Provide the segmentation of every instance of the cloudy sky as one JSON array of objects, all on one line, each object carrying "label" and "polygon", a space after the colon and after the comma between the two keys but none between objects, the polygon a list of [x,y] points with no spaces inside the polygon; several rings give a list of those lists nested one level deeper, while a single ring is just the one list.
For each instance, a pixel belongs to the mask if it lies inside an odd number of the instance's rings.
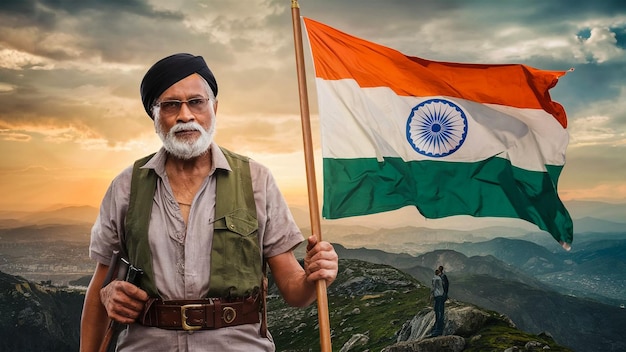
[{"label": "cloudy sky", "polygon": [[[290,5],[290,0],[257,0],[235,1],[93,0],[71,1],[45,0],[5,0],[0,3],[0,195],[0,210],[36,210],[60,204],[97,206],[112,178],[132,161],[156,150],[161,144],[140,102],[139,83],[147,68],[158,59],[176,52],[188,52],[204,56],[219,83],[218,143],[269,165],[290,205],[306,205],[306,189]],[[551,92],[553,99],[561,103],[568,113],[570,138],[566,165],[560,180],[559,192],[563,200],[598,200],[624,204],[626,197],[626,1],[555,0],[551,1],[377,0],[301,0],[301,14],[361,38],[397,49],[406,54],[432,60],[477,63],[522,63],[545,70],[575,70],[567,74]],[[318,175],[321,167],[315,91],[310,60],[307,56],[307,70]]]}]

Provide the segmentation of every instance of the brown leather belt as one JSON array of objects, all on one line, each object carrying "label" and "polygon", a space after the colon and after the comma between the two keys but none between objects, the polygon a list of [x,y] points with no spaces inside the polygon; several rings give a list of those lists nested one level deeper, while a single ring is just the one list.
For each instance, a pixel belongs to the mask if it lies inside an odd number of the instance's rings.
[{"label": "brown leather belt", "polygon": [[143,314],[139,317],[138,322],[143,325],[165,329],[190,331],[197,330],[216,329],[224,327],[260,322],[260,297],[249,297],[235,300],[227,300],[212,298],[196,300],[163,301],[159,299],[150,299],[145,305]]}]

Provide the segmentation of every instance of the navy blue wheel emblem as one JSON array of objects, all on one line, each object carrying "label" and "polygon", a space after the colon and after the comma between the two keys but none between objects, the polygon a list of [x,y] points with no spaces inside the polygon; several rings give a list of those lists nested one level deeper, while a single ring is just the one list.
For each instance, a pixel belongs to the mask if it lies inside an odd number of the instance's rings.
[{"label": "navy blue wheel emblem", "polygon": [[429,99],[415,106],[412,110],[407,120],[406,131],[407,140],[414,150],[423,155],[437,158],[447,156],[457,151],[464,142],[467,135],[467,118],[463,110],[457,105],[449,100],[441,99]]}]

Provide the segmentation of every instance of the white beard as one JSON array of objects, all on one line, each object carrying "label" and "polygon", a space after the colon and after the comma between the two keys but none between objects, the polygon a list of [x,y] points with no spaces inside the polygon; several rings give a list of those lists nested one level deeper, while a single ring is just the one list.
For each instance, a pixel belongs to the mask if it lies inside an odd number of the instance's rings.
[{"label": "white beard", "polygon": [[[156,131],[163,143],[165,150],[175,157],[184,160],[192,159],[208,152],[210,146],[213,140],[215,133],[215,118],[211,118],[211,124],[207,131],[195,121],[183,123],[176,123],[166,134],[162,129],[160,121],[157,118],[155,122]],[[201,133],[200,137],[194,140],[178,140],[175,133],[181,131],[197,131]]]}]

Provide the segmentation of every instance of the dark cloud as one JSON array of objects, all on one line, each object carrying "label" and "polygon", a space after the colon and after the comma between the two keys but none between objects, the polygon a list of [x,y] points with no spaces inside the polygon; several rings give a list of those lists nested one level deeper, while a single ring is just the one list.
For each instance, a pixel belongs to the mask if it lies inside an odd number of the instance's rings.
[{"label": "dark cloud", "polygon": [[415,1],[411,0],[350,0],[346,1],[321,0],[301,3],[301,14],[326,23],[341,30],[356,34],[373,41],[406,35],[412,29],[418,34],[425,24],[440,23],[447,27],[441,27],[442,31],[456,30],[459,35],[483,35],[487,38],[498,35],[500,30],[518,25],[526,27],[533,26],[538,32],[547,34],[565,30],[573,23],[579,23],[602,16],[611,17],[621,13],[626,13],[626,2],[621,0],[595,1],[582,0],[568,1],[537,1],[530,3],[525,0],[500,1],[484,0],[471,1],[455,0],[442,1],[438,0]]},{"label": "dark cloud", "polygon": [[617,39],[617,44],[616,44],[619,48],[626,49],[626,23],[624,26],[614,27],[611,28],[611,29],[615,35],[616,41]]},{"label": "dark cloud", "polygon": [[[19,38],[0,38],[0,42],[22,51],[56,60],[67,60],[84,59],[95,56],[101,56],[105,59],[121,62],[134,56],[128,53],[137,50],[146,51],[146,45],[155,45],[154,41],[146,41],[139,37],[137,43],[131,42],[135,33],[144,33],[156,36],[162,34],[157,30],[167,26],[154,26],[156,20],[164,23],[179,22],[185,17],[180,12],[155,9],[145,1],[127,0],[102,1],[98,0],[65,1],[59,0],[36,0],[14,1],[0,2],[0,33],[21,33],[32,36],[26,40]],[[67,45],[75,45],[74,50],[50,49],[49,41],[64,36],[80,39]],[[150,23],[143,28],[139,25]],[[136,45],[143,42],[145,45]]]},{"label": "dark cloud", "polygon": [[578,17],[586,17],[602,15],[603,16],[612,16],[618,13],[626,12],[626,2],[619,0],[608,0],[598,1],[578,0],[566,1],[568,0],[554,1],[545,1],[535,2],[529,5],[528,1],[520,0],[509,2],[513,7],[523,7],[524,5],[529,8],[535,8],[538,15],[545,14],[540,17],[549,17],[557,19],[575,19]]},{"label": "dark cloud", "polygon": [[[86,12],[108,12],[106,13],[125,12],[132,13],[143,16],[147,16],[159,18],[180,18],[180,14],[167,11],[156,10],[150,5],[148,1],[138,0],[82,0],[78,1],[70,0],[5,0],[0,3],[0,12],[31,19],[38,20],[41,14],[66,14],[71,15],[82,14]],[[36,20],[31,23],[39,23]]]},{"label": "dark cloud", "polygon": [[48,29],[53,28],[57,18],[56,14],[51,10],[38,6],[39,2],[35,0],[8,0],[0,2],[0,26],[40,26],[41,28]]},{"label": "dark cloud", "polygon": [[574,111],[583,109],[594,102],[606,100],[607,101],[614,100],[618,101],[623,90],[626,76],[626,65],[621,63],[604,65],[594,64],[573,64],[574,71],[568,73],[560,79],[556,87],[551,90],[553,99],[557,100],[567,107],[567,110]]}]

